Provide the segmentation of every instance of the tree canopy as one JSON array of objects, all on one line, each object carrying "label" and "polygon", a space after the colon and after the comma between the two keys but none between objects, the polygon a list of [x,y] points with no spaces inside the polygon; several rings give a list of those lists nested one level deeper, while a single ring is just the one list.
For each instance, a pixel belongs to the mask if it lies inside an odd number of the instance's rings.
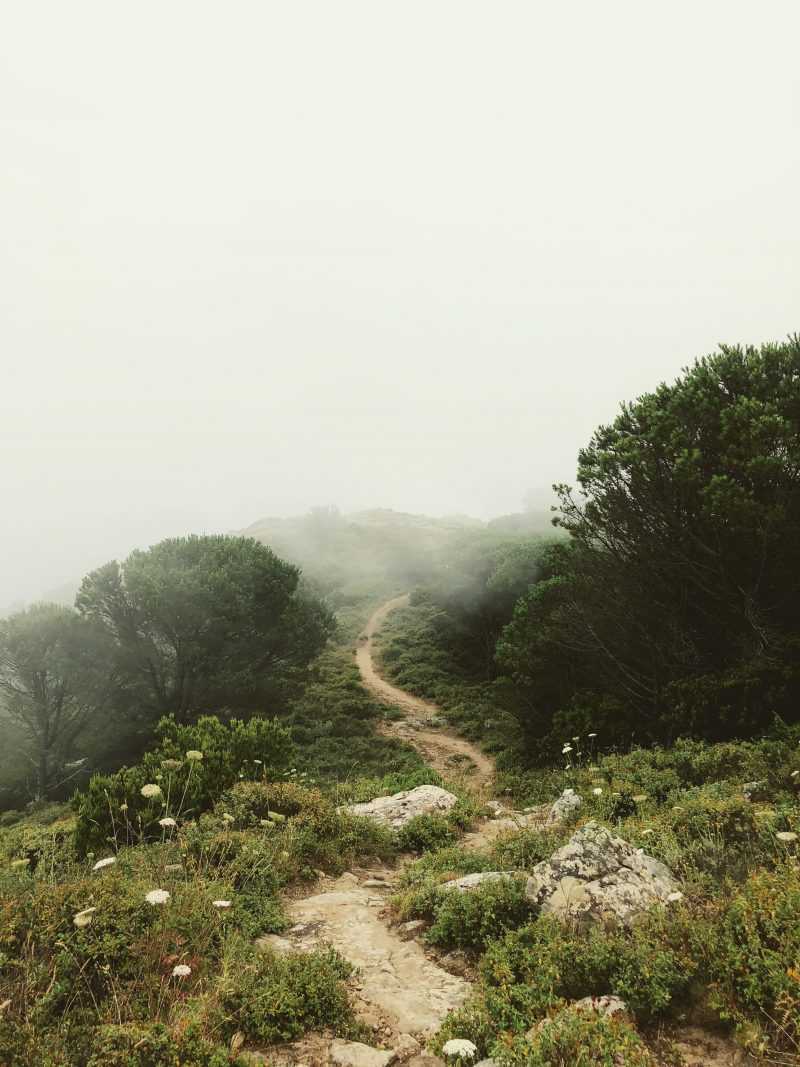
[{"label": "tree canopy", "polygon": [[170,713],[180,722],[188,722],[204,711],[226,709],[245,712],[280,709],[302,678],[304,669],[324,645],[334,626],[333,616],[324,603],[301,587],[299,569],[278,558],[270,549],[250,538],[218,536],[194,536],[166,540],[144,551],[134,551],[123,563],[111,562],[85,577],[75,603],[82,616],[99,622],[113,639],[117,666],[126,683],[129,707],[144,711],[151,721]]},{"label": "tree canopy", "polygon": [[796,665],[800,631],[800,338],[756,348],[727,347],[696,362],[676,381],[625,405],[609,426],[601,426],[579,456],[578,493],[560,485],[561,525],[571,536],[571,544],[555,559],[552,573],[522,600],[500,643],[499,659],[525,692],[519,715],[534,738],[561,724],[604,715],[612,730],[665,738],[680,730],[727,736],[757,728],[776,713],[796,719],[800,672]]}]

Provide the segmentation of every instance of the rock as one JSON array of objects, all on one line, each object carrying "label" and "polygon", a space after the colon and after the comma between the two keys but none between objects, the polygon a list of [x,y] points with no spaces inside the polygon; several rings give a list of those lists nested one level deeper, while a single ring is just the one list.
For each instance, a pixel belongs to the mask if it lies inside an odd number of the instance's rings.
[{"label": "rock", "polygon": [[440,891],[447,891],[470,892],[491,881],[507,881],[517,877],[516,872],[502,871],[480,872],[467,875],[443,883],[436,888]]},{"label": "rock", "polygon": [[440,966],[445,969],[448,973],[460,977],[464,977],[468,970],[468,962],[464,953],[459,951],[453,951],[441,957],[439,961]]},{"label": "rock", "polygon": [[414,1056],[407,1061],[407,1067],[444,1067],[444,1061],[439,1058],[423,1052],[423,1053]]},{"label": "rock", "polygon": [[337,809],[355,815],[368,817],[393,828],[399,828],[418,815],[450,810],[457,802],[456,796],[441,788],[433,785],[423,785],[390,796],[380,797],[368,802],[349,805]]},{"label": "rock", "polygon": [[677,891],[678,884],[669,870],[663,863],[645,854],[597,823],[592,821],[580,828],[563,847],[547,860],[535,865],[526,885],[526,896],[543,911],[565,921],[578,921],[584,924],[594,923],[631,925],[641,913],[656,902],[666,902],[671,894]]},{"label": "rock", "polygon": [[407,1033],[401,1033],[394,1043],[393,1055],[395,1060],[403,1061],[415,1056],[421,1052],[421,1045],[413,1036]]},{"label": "rock", "polygon": [[546,825],[550,826],[555,825],[573,816],[581,806],[582,802],[581,798],[575,793],[573,789],[565,789],[562,794],[552,805],[546,819]]},{"label": "rock", "polygon": [[611,1017],[630,1014],[627,1003],[619,997],[612,995],[605,995],[596,997],[588,996],[572,1003],[571,1007],[576,1010],[594,1012],[606,1017]]},{"label": "rock", "polygon": [[387,1067],[394,1057],[392,1052],[373,1048],[359,1042],[352,1042],[341,1040],[334,1040],[330,1047],[330,1060],[333,1067]]},{"label": "rock", "polygon": [[283,955],[297,951],[297,945],[288,939],[279,935],[271,934],[260,937],[254,942],[257,949],[263,952],[267,951],[272,951],[279,955]]},{"label": "rock", "polygon": [[427,925],[425,920],[418,919],[408,921],[402,924],[398,928],[398,932],[404,940],[408,940],[422,933],[425,929]]},{"label": "rock", "polygon": [[487,1058],[478,1062],[474,1067],[499,1067],[499,1062],[491,1058]]},{"label": "rock", "polygon": [[361,883],[364,888],[373,889],[383,889],[387,890],[392,888],[391,884],[379,879],[371,878]]},{"label": "rock", "polygon": [[497,815],[506,811],[505,806],[500,802],[496,800],[488,800],[484,806],[495,815]]},{"label": "rock", "polygon": [[742,791],[746,798],[750,800],[764,800],[768,799],[766,787],[767,783],[762,780],[755,780],[743,784]]}]

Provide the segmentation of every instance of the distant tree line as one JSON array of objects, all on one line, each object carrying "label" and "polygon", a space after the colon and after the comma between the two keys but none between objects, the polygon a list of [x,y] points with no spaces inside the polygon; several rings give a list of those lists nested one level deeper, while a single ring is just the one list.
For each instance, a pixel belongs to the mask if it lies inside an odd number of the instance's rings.
[{"label": "distant tree line", "polygon": [[0,621],[0,707],[26,740],[23,757],[30,761],[38,795],[44,798],[69,780],[80,767],[79,750],[99,734],[106,738],[106,756],[123,758],[142,749],[163,715],[185,725],[210,712],[247,717],[258,712],[281,712],[303,685],[306,667],[322,648],[335,627],[331,610],[301,583],[299,569],[280,559],[267,547],[247,537],[190,537],[166,540],[145,551],[134,551],[123,563],[111,562],[85,577],[73,608],[40,603]]}]

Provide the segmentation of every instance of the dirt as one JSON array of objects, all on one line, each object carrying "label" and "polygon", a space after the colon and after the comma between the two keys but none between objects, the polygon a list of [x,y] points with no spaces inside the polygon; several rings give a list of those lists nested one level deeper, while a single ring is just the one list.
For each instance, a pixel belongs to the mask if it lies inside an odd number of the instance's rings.
[{"label": "dirt", "polygon": [[376,660],[376,636],[390,613],[409,604],[409,594],[404,594],[386,602],[373,613],[358,641],[356,660],[364,685],[383,703],[397,708],[406,714],[402,719],[385,721],[378,727],[382,734],[400,739],[418,750],[428,764],[444,777],[461,783],[472,792],[481,795],[488,794],[495,772],[494,761],[476,746],[448,729],[430,725],[430,719],[441,719],[442,713],[440,708],[393,685],[380,675]]}]

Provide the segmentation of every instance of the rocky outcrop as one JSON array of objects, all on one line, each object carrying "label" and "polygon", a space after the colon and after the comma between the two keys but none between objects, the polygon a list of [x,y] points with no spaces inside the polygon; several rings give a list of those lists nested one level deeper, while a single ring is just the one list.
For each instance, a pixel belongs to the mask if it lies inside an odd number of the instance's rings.
[{"label": "rocky outcrop", "polygon": [[665,902],[678,890],[677,882],[666,866],[594,822],[589,822],[574,834],[568,843],[546,860],[534,867],[526,886],[526,896],[544,912],[565,921],[630,926],[640,914],[656,902]]},{"label": "rocky outcrop", "polygon": [[592,1012],[607,1017],[616,1017],[621,1018],[630,1016],[628,1005],[623,999],[613,995],[603,995],[594,997],[588,996],[574,1002],[570,1005],[575,1011]]},{"label": "rocky outcrop", "polygon": [[573,789],[565,789],[560,796],[553,804],[546,819],[546,826],[556,825],[574,816],[582,804],[581,797],[575,793]]},{"label": "rocky outcrop", "polygon": [[368,802],[348,805],[339,809],[354,815],[372,818],[381,823],[395,829],[401,827],[418,815],[445,812],[451,809],[457,802],[457,796],[435,785],[423,785],[412,789],[389,796],[380,797]]},{"label": "rocky outcrop", "polygon": [[515,872],[501,871],[492,871],[469,874],[443,883],[436,888],[440,891],[457,891],[462,893],[474,891],[489,882],[510,880],[518,876]]},{"label": "rocky outcrop", "polygon": [[330,1047],[330,1060],[332,1067],[386,1067],[395,1058],[393,1052],[374,1048],[362,1043],[339,1040],[334,1040]]}]

